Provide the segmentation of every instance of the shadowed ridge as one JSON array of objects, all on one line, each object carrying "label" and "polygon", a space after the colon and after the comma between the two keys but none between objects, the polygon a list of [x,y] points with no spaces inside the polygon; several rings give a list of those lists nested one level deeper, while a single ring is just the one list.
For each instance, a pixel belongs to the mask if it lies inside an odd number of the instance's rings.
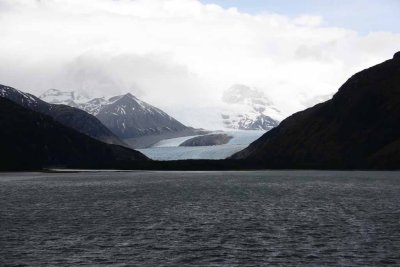
[{"label": "shadowed ridge", "polygon": [[23,92],[11,87],[0,85],[0,96],[8,99],[25,108],[47,115],[51,117],[60,123],[66,126],[74,129],[89,136],[106,143],[127,146],[95,117],[80,109],[62,104],[50,104],[42,100],[31,94]]},{"label": "shadowed ridge", "polygon": [[0,97],[0,170],[18,170],[41,169],[47,167],[78,168],[120,168],[128,164],[133,167],[138,165],[138,161],[144,161],[149,159],[139,152],[117,145],[109,145],[78,132],[59,123],[49,116],[24,108],[7,99]]},{"label": "shadowed ridge", "polygon": [[397,59],[396,60],[400,59],[400,51],[396,53],[395,53],[393,57],[393,59]]},{"label": "shadowed ridge", "polygon": [[382,168],[400,169],[400,151],[399,147],[400,129],[400,63],[398,51],[392,59],[362,71],[352,76],[338,91],[331,100],[297,113],[284,120],[278,127],[270,131],[254,142],[247,148],[233,155],[230,159],[242,159],[258,163],[266,168],[296,168],[329,169]]}]

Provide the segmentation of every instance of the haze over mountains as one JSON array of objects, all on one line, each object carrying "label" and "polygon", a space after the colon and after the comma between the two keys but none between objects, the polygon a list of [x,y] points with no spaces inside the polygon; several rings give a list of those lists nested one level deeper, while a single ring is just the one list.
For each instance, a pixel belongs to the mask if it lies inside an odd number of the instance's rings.
[{"label": "haze over mountains", "polygon": [[[93,133],[99,124],[103,128],[107,128],[109,134],[118,140],[118,144],[137,149],[150,148],[141,151],[150,157],[156,159],[170,160],[179,159],[222,159],[240,150],[264,132],[256,133],[252,132],[240,134],[230,131],[223,134],[210,132],[205,130],[187,127],[161,110],[142,101],[129,93],[108,98],[104,97],[91,99],[87,96],[83,96],[73,91],[67,92],[51,89],[42,94],[39,98],[55,104],[50,104],[41,100],[34,96],[9,87],[3,86],[3,96],[27,108],[53,116],[56,120],[90,136],[97,137]],[[246,88],[234,96],[237,98],[229,104],[246,106],[247,110],[253,111],[252,101],[248,102],[244,101],[250,96]],[[159,149],[158,142],[164,140],[171,144],[180,138],[183,138],[181,143],[193,139],[198,140],[196,149],[178,144]],[[78,115],[84,115],[84,118],[89,118],[98,124],[88,123],[85,119],[80,120]],[[162,149],[162,155],[153,152]],[[255,129],[263,130],[261,126]],[[222,140],[221,136],[228,137]],[[67,125],[62,119],[67,120]],[[252,98],[260,98],[253,95]],[[241,130],[246,129],[241,126]],[[154,144],[155,148],[151,149]]]},{"label": "haze over mountains", "polygon": [[117,135],[122,138],[131,138],[154,134],[160,134],[164,132],[176,132],[188,129],[188,128],[161,110],[142,101],[129,93],[108,98],[105,97],[92,99],[86,98],[73,91],[69,92],[64,92],[54,89],[50,89],[38,97],[50,103],[61,103],[79,108],[95,116],[106,126]]},{"label": "haze over mountains", "polygon": [[105,97],[90,99],[80,96],[75,92],[64,92],[54,89],[50,89],[39,97],[51,103],[62,103],[79,108],[95,116],[110,130],[116,135],[127,143],[136,148],[145,147],[162,139],[190,135],[194,135],[200,131],[184,125],[161,110],[137,98],[129,93],[122,95],[107,98]]},{"label": "haze over mountains", "polygon": [[[126,143],[135,148],[146,148],[164,139],[205,134],[207,131],[190,127],[183,124],[165,112],[141,100],[129,93],[122,95],[107,97],[91,98],[83,96],[74,91],[62,91],[55,89],[51,89],[41,94],[40,98],[51,103],[60,103],[79,108],[97,117],[105,126]],[[219,117],[220,123],[220,128],[230,131],[233,130],[256,130],[267,131],[278,125],[278,121],[270,116],[276,117],[280,117],[280,112],[266,96],[262,92],[244,85],[234,85],[226,91],[223,97],[224,105],[222,109],[204,111],[203,113]],[[192,121],[196,121],[196,114],[193,115]]]},{"label": "haze over mountains", "polygon": [[[39,98],[46,102],[53,104],[61,104],[68,105],[74,107],[81,107],[81,103],[82,104],[90,100],[89,99],[89,98],[78,93],[74,91],[62,91],[55,89],[50,89],[45,92],[39,96]],[[87,112],[92,114],[94,114],[91,112]]]},{"label": "haze over mountains", "polygon": [[257,163],[264,168],[306,168],[329,169],[400,168],[400,52],[397,52],[391,59],[353,75],[339,90],[332,99],[308,109],[297,113],[282,121],[278,127],[265,134],[247,148],[231,157],[233,159],[241,159],[250,162]]},{"label": "haze over mountains", "polygon": [[[74,91],[62,91],[55,89],[50,89],[38,97],[50,103],[68,105],[79,108],[99,118],[108,127],[114,129],[117,135],[123,138],[129,138],[146,135],[153,133],[169,132],[188,130],[184,125],[161,110],[141,100],[129,93],[111,97],[101,97],[92,99],[86,96],[81,95]],[[271,129],[279,124],[278,118],[282,118],[282,114],[274,104],[260,90],[244,85],[236,84],[225,90],[222,98],[223,102],[222,107],[215,110],[204,110],[203,113],[217,113],[220,119],[220,129],[232,130],[262,130],[266,131]],[[125,117],[125,119],[121,120],[115,125],[110,125],[110,114],[118,114],[119,117]],[[123,127],[123,123],[133,124],[130,130]],[[126,118],[136,118],[135,122],[129,122]],[[147,121],[143,124],[143,117]],[[196,120],[195,116],[192,120]]]},{"label": "haze over mountains", "polygon": [[[389,60],[353,75],[347,82],[343,84],[333,98],[291,116],[243,150],[226,160],[212,163],[213,169],[224,168],[272,168],[341,169],[400,169],[400,51]],[[180,123],[162,111],[128,94],[107,99],[93,99],[87,101],[73,93],[59,93],[55,90],[47,92],[44,97],[49,98],[51,94],[57,94],[57,102],[67,101],[71,105],[81,106],[81,109],[61,104],[49,104],[34,96],[4,85],[0,89],[0,122],[1,130],[0,143],[1,169],[38,168],[51,166],[112,168],[117,167],[136,168],[138,160],[147,161],[146,157],[139,152],[123,147],[125,144],[95,117],[82,109],[91,107],[91,112],[102,119],[111,128],[122,137],[158,135],[164,131],[179,132],[186,129],[195,130]],[[256,90],[235,86],[225,97],[226,102],[230,103],[250,106],[252,111],[261,116],[268,109],[275,109],[265,96],[258,94]],[[187,137],[188,145],[218,144],[222,147],[238,137],[232,138],[223,134],[215,134],[200,138]],[[191,162],[180,161],[169,163],[148,163],[146,168],[195,168],[205,169],[210,168],[209,162]],[[186,141],[182,139],[178,145]],[[232,148],[224,147],[227,151]],[[156,149],[153,153],[161,152]]]},{"label": "haze over mountains", "polygon": [[227,128],[243,130],[263,130],[267,131],[277,126],[279,123],[276,118],[281,117],[280,111],[275,107],[271,100],[266,97],[262,91],[241,84],[237,84],[224,91],[222,99],[225,104],[231,108],[228,110],[224,111],[221,115],[224,124]]}]

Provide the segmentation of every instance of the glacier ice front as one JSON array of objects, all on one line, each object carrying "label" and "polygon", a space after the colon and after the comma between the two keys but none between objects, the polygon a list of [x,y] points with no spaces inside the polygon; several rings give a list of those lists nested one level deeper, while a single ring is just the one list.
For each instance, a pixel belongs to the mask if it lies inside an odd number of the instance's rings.
[{"label": "glacier ice front", "polygon": [[185,141],[194,137],[192,136],[169,139],[162,140],[149,148],[138,150],[153,160],[163,160],[161,161],[172,160],[197,159],[224,159],[245,148],[252,142],[259,138],[259,137],[265,133],[264,131],[230,131],[226,132],[223,132],[233,137],[227,144],[215,146],[185,147],[178,146]]}]

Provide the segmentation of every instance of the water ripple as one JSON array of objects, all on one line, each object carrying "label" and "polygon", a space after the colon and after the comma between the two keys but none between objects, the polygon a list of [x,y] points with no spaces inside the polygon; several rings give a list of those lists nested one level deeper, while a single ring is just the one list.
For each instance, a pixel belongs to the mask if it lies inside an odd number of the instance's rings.
[{"label": "water ripple", "polygon": [[400,265],[400,173],[392,172],[304,172],[149,172],[49,174],[0,174],[0,266],[11,266],[182,266],[266,266],[272,265],[295,266],[361,266]]}]

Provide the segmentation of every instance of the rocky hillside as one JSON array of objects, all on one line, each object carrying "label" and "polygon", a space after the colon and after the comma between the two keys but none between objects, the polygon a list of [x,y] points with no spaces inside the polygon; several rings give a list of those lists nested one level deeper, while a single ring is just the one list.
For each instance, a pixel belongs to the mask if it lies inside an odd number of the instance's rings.
[{"label": "rocky hillside", "polygon": [[95,117],[78,108],[71,107],[66,105],[50,104],[32,95],[4,85],[0,85],[0,96],[8,99],[28,109],[48,115],[60,123],[64,125],[101,141],[111,144],[125,145],[124,143]]},{"label": "rocky hillside", "polygon": [[231,158],[257,162],[266,168],[352,169],[377,168],[400,169],[400,53],[396,53],[392,59],[360,72],[351,77],[339,90],[332,99],[301,112],[295,114],[286,119],[276,128],[267,133],[244,150],[236,154]]},{"label": "rocky hillside", "polygon": [[118,168],[127,163],[134,167],[136,161],[141,161],[148,159],[139,152],[119,146],[106,144],[61,124],[49,116],[39,113],[23,107],[5,98],[0,97],[0,170],[16,170],[39,169],[47,167],[78,168]]}]

